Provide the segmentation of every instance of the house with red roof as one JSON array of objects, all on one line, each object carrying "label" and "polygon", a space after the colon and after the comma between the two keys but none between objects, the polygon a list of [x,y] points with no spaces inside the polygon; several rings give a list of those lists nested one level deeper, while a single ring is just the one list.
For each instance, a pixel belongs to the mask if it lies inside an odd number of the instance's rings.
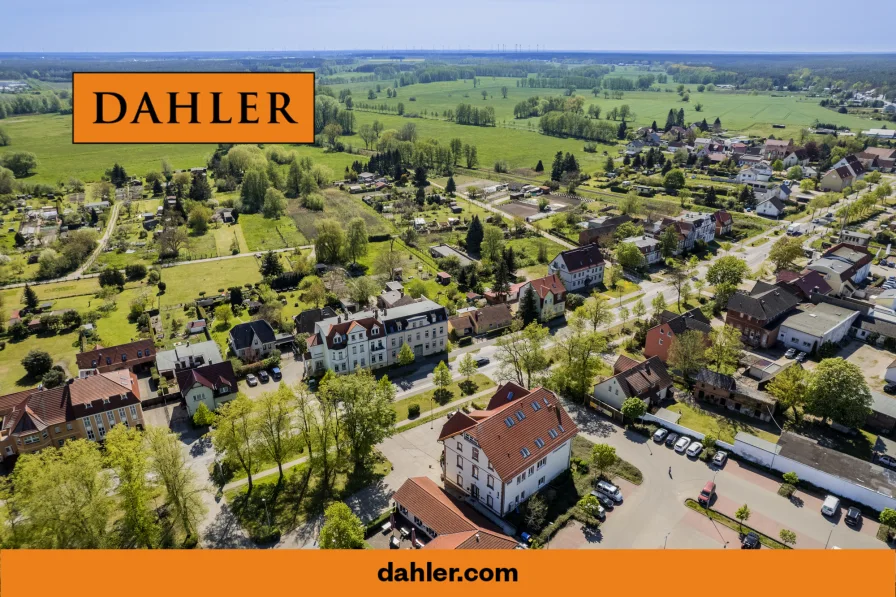
[{"label": "house with red roof", "polygon": [[123,369],[69,380],[59,387],[29,389],[0,397],[0,459],[5,461],[14,460],[19,454],[35,452],[47,447],[57,447],[71,439],[104,440],[106,432],[119,423],[143,429],[143,414],[136,375],[129,370]]},{"label": "house with red roof", "polygon": [[393,496],[395,523],[393,527],[417,531],[413,539],[425,549],[451,550],[456,549],[519,549],[518,542],[505,534],[469,504],[455,498],[428,477],[413,477],[406,480]]},{"label": "house with red roof", "polygon": [[726,236],[731,234],[733,226],[733,219],[729,212],[722,210],[718,210],[713,215],[715,226],[715,236]]},{"label": "house with red roof", "polygon": [[621,354],[614,364],[614,375],[595,385],[593,393],[595,401],[609,406],[616,410],[620,411],[626,399],[635,397],[645,401],[648,407],[652,404],[657,404],[664,400],[673,383],[663,361],[657,356],[653,356],[641,362],[636,361]]},{"label": "house with red roof", "polygon": [[222,404],[236,397],[237,393],[237,381],[231,361],[222,362],[180,371],[176,375],[178,385],[189,415],[192,417],[199,405],[204,403],[209,410],[214,411]]},{"label": "house with red roof", "polygon": [[508,382],[499,388],[485,410],[459,411],[450,417],[441,430],[438,439],[443,445],[443,477],[446,487],[474,499],[489,512],[502,517],[548,485],[569,468],[572,442],[579,430],[553,392],[540,387],[529,390]]},{"label": "house with red roof", "polygon": [[522,301],[528,292],[532,291],[535,296],[539,321],[546,321],[563,315],[565,309],[566,289],[560,277],[556,273],[544,277],[522,283],[516,289],[517,300]]},{"label": "house with red roof", "polygon": [[605,265],[605,261],[597,244],[589,244],[578,248],[560,252],[550,263],[548,269],[549,275],[558,275],[566,289],[574,291],[583,290],[602,283]]}]

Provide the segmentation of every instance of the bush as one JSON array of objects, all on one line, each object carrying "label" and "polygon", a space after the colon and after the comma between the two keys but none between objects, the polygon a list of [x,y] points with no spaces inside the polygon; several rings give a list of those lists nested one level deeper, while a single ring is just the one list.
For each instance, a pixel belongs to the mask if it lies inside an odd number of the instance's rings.
[{"label": "bush", "polygon": [[258,525],[250,528],[249,536],[252,541],[258,544],[262,544],[275,543],[279,541],[281,536],[281,530],[276,526]]},{"label": "bush", "polygon": [[420,405],[415,403],[408,406],[408,418],[411,419],[419,417],[420,413]]},{"label": "bush", "polygon": [[567,311],[573,311],[580,306],[584,305],[584,298],[580,295],[571,293],[567,295],[565,303],[565,307]]},{"label": "bush", "polygon": [[128,280],[134,281],[143,279],[147,274],[147,269],[145,265],[139,264],[131,264],[125,267],[125,274]]}]

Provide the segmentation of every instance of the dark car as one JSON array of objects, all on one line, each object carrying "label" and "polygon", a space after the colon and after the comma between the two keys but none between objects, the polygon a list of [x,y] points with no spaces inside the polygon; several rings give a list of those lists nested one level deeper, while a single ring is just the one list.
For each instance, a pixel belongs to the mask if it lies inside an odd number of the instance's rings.
[{"label": "dark car", "polygon": [[862,519],[862,513],[858,508],[854,507],[850,507],[847,512],[845,517],[845,521],[847,525],[857,527],[861,525]]},{"label": "dark car", "polygon": [[743,537],[741,548],[744,549],[759,549],[761,545],[758,534],[752,531]]},{"label": "dark car", "polygon": [[677,433],[671,433],[666,437],[665,442],[665,446],[670,446],[674,445],[678,438],[679,437]]},{"label": "dark car", "polygon": [[888,393],[892,394],[896,393],[896,383],[891,383],[884,386],[884,391]]},{"label": "dark car", "polygon": [[266,370],[261,370],[258,374],[259,380],[263,383],[267,383],[270,379],[269,375]]},{"label": "dark car", "polygon": [[485,357],[480,357],[476,359],[477,368],[478,367],[482,367],[490,363],[490,359],[489,359]]},{"label": "dark car", "polygon": [[274,381],[279,381],[282,377],[282,373],[279,367],[274,367],[271,371],[271,377],[272,377]]}]

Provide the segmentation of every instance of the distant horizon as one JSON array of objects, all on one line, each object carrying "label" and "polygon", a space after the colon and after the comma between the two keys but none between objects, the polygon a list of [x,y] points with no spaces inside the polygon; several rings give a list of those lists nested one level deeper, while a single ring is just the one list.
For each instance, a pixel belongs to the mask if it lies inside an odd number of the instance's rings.
[{"label": "distant horizon", "polygon": [[[257,0],[251,5],[235,0],[154,0],[73,2],[69,0],[50,0],[21,4],[7,12],[0,53],[114,53],[427,51],[478,52],[520,48],[526,53],[542,47],[547,52],[733,54],[896,54],[896,38],[886,35],[880,13],[874,10],[842,10],[842,4],[831,0],[801,1],[790,3],[757,0],[750,6],[683,0],[673,5],[659,0],[632,0],[621,6],[583,0],[489,0],[454,0],[450,6],[440,2],[385,0],[375,5],[355,0]],[[815,15],[836,15],[836,36],[822,30],[814,20]],[[710,45],[715,49],[685,49]]]},{"label": "distant horizon", "polygon": [[11,51],[0,50],[0,57],[9,56],[59,56],[82,55],[126,56],[133,55],[184,55],[207,54],[223,55],[242,54],[342,54],[387,54],[391,53],[412,54],[488,54],[499,56],[516,56],[579,54],[608,55],[649,56],[655,55],[732,56],[851,56],[859,55],[880,56],[896,55],[896,50],[882,50],[800,51],[698,50],[598,50],[577,49],[555,50],[548,49],[512,51],[483,48],[452,49],[400,48],[375,49],[371,48],[321,49],[303,49],[296,48],[263,50],[251,49],[211,50],[149,50],[145,51],[111,50]]}]

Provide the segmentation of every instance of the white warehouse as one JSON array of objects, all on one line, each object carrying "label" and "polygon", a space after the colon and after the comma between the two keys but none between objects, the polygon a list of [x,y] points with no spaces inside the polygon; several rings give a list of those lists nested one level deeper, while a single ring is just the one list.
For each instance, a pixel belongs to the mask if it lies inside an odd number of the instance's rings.
[{"label": "white warehouse", "polygon": [[813,352],[827,342],[837,343],[846,337],[853,322],[859,316],[859,312],[835,305],[825,303],[821,303],[789,317],[781,323],[777,339],[787,347],[809,353]]}]

